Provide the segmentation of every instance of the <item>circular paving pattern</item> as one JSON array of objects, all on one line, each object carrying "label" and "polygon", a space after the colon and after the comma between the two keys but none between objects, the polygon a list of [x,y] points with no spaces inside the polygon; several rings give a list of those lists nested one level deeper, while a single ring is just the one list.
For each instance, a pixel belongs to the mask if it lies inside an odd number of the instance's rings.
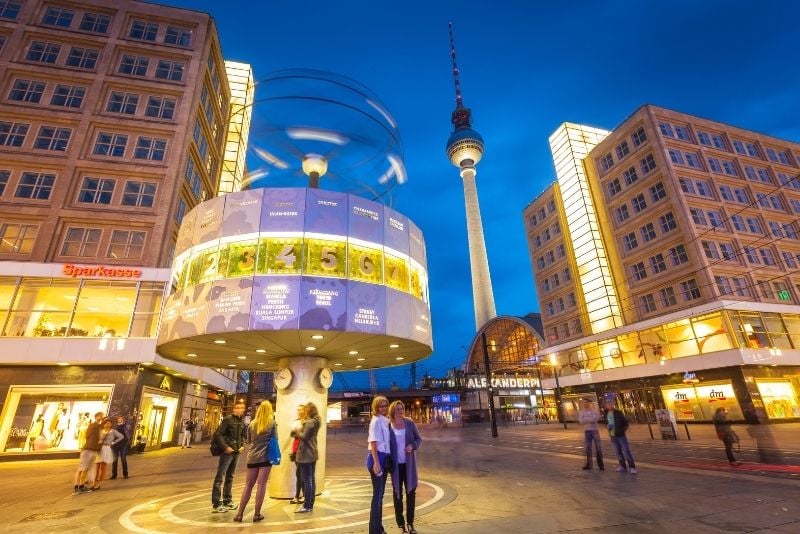
[{"label": "circular paving pattern", "polygon": [[[288,500],[265,499],[262,510],[265,520],[258,523],[252,523],[254,508],[255,490],[245,512],[242,524],[233,522],[235,511],[224,513],[212,513],[209,489],[192,491],[149,501],[129,508],[119,518],[119,524],[129,532],[160,534],[184,532],[194,532],[201,528],[223,529],[228,528],[246,529],[250,532],[269,532],[273,534],[294,534],[347,529],[367,524],[372,491],[370,478],[351,476],[328,476],[326,480],[325,491],[316,498],[313,514],[294,514],[298,506],[290,504]],[[426,514],[452,501],[456,494],[455,490],[442,484],[420,479],[417,491],[417,515]],[[384,525],[394,524],[391,483],[388,479],[384,501]],[[234,485],[233,494],[236,501],[241,494],[243,484]]]}]

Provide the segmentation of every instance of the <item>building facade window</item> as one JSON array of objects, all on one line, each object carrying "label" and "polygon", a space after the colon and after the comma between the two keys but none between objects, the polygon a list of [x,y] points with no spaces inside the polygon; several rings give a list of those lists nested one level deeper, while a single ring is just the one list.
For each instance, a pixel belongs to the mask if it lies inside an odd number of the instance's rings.
[{"label": "building facade window", "polygon": [[647,206],[644,196],[644,194],[639,194],[633,198],[631,202],[634,213],[639,213],[644,210]]},{"label": "building facade window", "polygon": [[183,76],[185,66],[183,62],[166,60],[159,60],[157,66],[155,73],[155,78],[172,81],[181,81]]},{"label": "building facade window", "polygon": [[602,170],[605,171],[609,170],[613,165],[614,163],[612,155],[609,153],[600,158],[600,165]]},{"label": "building facade window", "polygon": [[44,92],[46,85],[44,82],[35,81],[20,79],[16,79],[13,84],[8,96],[9,100],[21,102],[39,103]]},{"label": "building facade window", "polygon": [[15,20],[17,17],[22,7],[22,0],[0,0],[0,18]]},{"label": "building facade window", "polygon": [[686,281],[681,283],[681,290],[684,300],[687,301],[695,300],[701,298],[701,292],[695,279],[690,279]]},{"label": "building facade window", "polygon": [[10,122],[0,121],[0,146],[17,147],[21,147],[23,144],[29,128],[29,124],[14,122]]},{"label": "building facade window", "polygon": [[638,247],[638,244],[636,236],[633,232],[623,236],[623,246],[626,251],[630,251]]},{"label": "building facade window", "polygon": [[643,242],[649,242],[655,239],[657,236],[653,223],[648,223],[640,228],[640,232],[642,237]]},{"label": "building facade window", "polygon": [[134,20],[131,25],[129,33],[129,38],[155,42],[158,31],[159,24],[140,20]]},{"label": "building facade window", "polygon": [[131,115],[135,114],[138,106],[139,96],[138,94],[124,92],[112,91],[109,96],[106,108],[106,112],[127,114]]},{"label": "building facade window", "polygon": [[684,155],[686,161],[686,165],[693,168],[700,169],[702,168],[700,163],[700,159],[698,155],[692,152],[685,152]]},{"label": "building facade window", "polygon": [[136,159],[140,159],[154,161],[163,161],[167,143],[166,139],[155,138],[140,136],[138,138],[133,157]]},{"label": "building facade window", "polygon": [[44,14],[41,22],[42,24],[64,28],[70,28],[74,16],[74,11],[66,8],[56,7],[48,7]]},{"label": "building facade window", "polygon": [[94,228],[74,227],[69,227],[66,232],[64,241],[62,245],[60,254],[63,256],[80,257],[96,257],[99,244],[102,233],[101,229]]},{"label": "building facade window", "polygon": [[38,200],[49,200],[56,178],[54,174],[41,173],[37,172],[24,172],[21,176],[15,194],[15,198],[22,198]]},{"label": "building facade window", "polygon": [[648,154],[645,158],[643,158],[640,162],[641,169],[643,174],[647,174],[648,173],[656,168],[656,164],[654,158],[652,154]]},{"label": "building facade window", "polygon": [[735,248],[732,243],[723,242],[719,244],[720,253],[723,260],[735,260],[736,256]]},{"label": "building facade window", "polygon": [[173,26],[168,26],[164,38],[164,43],[178,45],[178,46],[187,47],[191,46],[192,30],[185,28]]},{"label": "building facade window", "polygon": [[141,77],[146,76],[149,64],[149,58],[140,56],[123,55],[118,68],[118,73]]},{"label": "building facade window", "polygon": [[656,305],[655,300],[652,294],[647,294],[640,297],[640,304],[643,313],[650,313],[656,311]]},{"label": "building facade window", "polygon": [[79,27],[81,30],[103,34],[107,33],[111,20],[110,16],[103,14],[87,12],[84,14]]},{"label": "building facade window", "polygon": [[616,148],[617,159],[620,160],[624,158],[625,156],[629,154],[630,150],[627,141],[622,141]]},{"label": "building facade window", "polygon": [[53,151],[66,151],[72,132],[71,128],[66,128],[46,126],[41,126],[32,148]]},{"label": "building facade window", "polygon": [[139,231],[113,230],[107,254],[107,258],[126,259],[141,259],[145,241],[145,232]]},{"label": "building facade window", "polygon": [[688,262],[688,255],[684,245],[681,244],[669,249],[669,253],[671,260],[673,266],[677,266],[684,263]]},{"label": "building facade window", "polygon": [[667,194],[664,186],[662,182],[658,182],[653,186],[649,188],[650,195],[652,202],[656,202],[664,198],[666,198]]},{"label": "building facade window", "polygon": [[664,271],[667,269],[665,261],[663,254],[659,253],[649,258],[650,263],[652,272],[654,275]]},{"label": "building facade window", "polygon": [[29,224],[0,223],[0,254],[30,254],[38,234],[38,226]]},{"label": "building facade window", "polygon": [[677,303],[674,289],[671,287],[666,287],[659,290],[659,296],[663,307],[669,307],[673,306]]},{"label": "building facade window", "polygon": [[77,68],[88,70],[92,70],[95,68],[99,54],[98,50],[75,47],[72,47],[66,60],[66,65]]},{"label": "building facade window", "polygon": [[677,223],[672,212],[669,212],[659,218],[662,233],[666,233],[677,228]]},{"label": "building facade window", "polygon": [[639,281],[647,278],[647,273],[643,262],[639,262],[632,265],[631,270],[632,277],[634,281]]},{"label": "building facade window", "polygon": [[[134,181],[126,181],[122,199],[122,205],[127,206],[142,207],[153,208],[157,186],[153,183]],[[183,202],[182,198],[179,202]],[[185,211],[185,202],[184,209]]]},{"label": "building facade window", "polygon": [[67,85],[61,84],[57,84],[50,101],[51,105],[78,109],[81,107],[85,94],[86,89],[84,87]]},{"label": "building facade window", "polygon": [[148,99],[145,115],[151,117],[162,119],[171,119],[173,118],[176,105],[176,100],[172,98],[151,96]]},{"label": "building facade window", "polygon": [[635,130],[631,136],[632,141],[634,146],[638,147],[648,140],[643,127],[639,127],[639,128]]},{"label": "building facade window", "polygon": [[10,171],[6,170],[0,170],[0,196],[3,195],[8,184],[10,177]]},{"label": "building facade window", "polygon": [[114,179],[107,179],[88,177],[84,177],[78,196],[78,202],[84,203],[103,204],[107,205],[111,203],[112,197],[116,182]]},{"label": "building facade window", "polygon": [[610,197],[612,197],[621,191],[621,186],[620,182],[618,178],[615,178],[607,183],[607,189]]},{"label": "building facade window", "polygon": [[127,146],[128,136],[123,134],[102,133],[102,132],[98,134],[93,150],[93,154],[96,155],[116,157],[123,157]]},{"label": "building facade window", "polygon": [[37,41],[33,41],[26,55],[26,60],[36,62],[51,64],[55,64],[59,55],[61,47],[59,44]]},{"label": "building facade window", "polygon": [[637,170],[633,167],[630,168],[623,172],[623,177],[626,185],[631,185],[638,180]]}]

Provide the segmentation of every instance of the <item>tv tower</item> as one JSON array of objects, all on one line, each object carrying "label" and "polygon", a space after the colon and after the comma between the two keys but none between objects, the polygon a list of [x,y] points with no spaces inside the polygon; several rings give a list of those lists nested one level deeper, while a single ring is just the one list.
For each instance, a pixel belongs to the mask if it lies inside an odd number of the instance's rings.
[{"label": "tv tower", "polygon": [[451,52],[456,99],[456,107],[451,116],[454,129],[447,142],[446,152],[451,163],[459,168],[464,188],[467,228],[476,327],[477,331],[496,314],[479,204],[476,186],[476,166],[483,154],[484,146],[482,137],[472,128],[471,110],[463,106],[453,34],[452,21],[449,25]]}]

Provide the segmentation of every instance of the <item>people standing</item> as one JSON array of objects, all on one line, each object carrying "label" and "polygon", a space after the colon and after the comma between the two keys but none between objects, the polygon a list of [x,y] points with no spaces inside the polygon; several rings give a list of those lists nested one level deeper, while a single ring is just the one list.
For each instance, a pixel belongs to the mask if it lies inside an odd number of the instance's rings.
[{"label": "people standing", "polygon": [[[290,504],[301,504],[302,483],[301,465],[297,461],[297,453],[300,443],[300,439],[296,437],[293,439],[291,451],[290,460],[295,463],[296,487],[295,496],[290,500]],[[292,425],[291,430],[292,432],[301,430],[303,426],[303,422],[305,418],[305,405],[299,405],[297,411],[297,418]]]},{"label": "people standing", "polygon": [[212,500],[213,512],[220,513],[235,509],[239,506],[232,502],[232,485],[239,457],[244,448],[244,438],[245,426],[242,418],[245,411],[245,402],[238,401],[233,406],[232,413],[224,418],[212,439],[217,440],[218,447],[224,451],[219,457],[218,465],[212,488]]},{"label": "people standing", "polygon": [[727,458],[730,464],[734,466],[738,466],[742,463],[734,457],[732,448],[733,444],[738,441],[738,437],[732,429],[731,426],[732,423],[727,419],[727,408],[720,407],[715,410],[715,413],[712,419],[716,432],[718,438],[723,442]]},{"label": "people standing", "polygon": [[247,435],[247,442],[249,446],[247,456],[247,473],[245,485],[240,501],[238,512],[234,518],[234,522],[242,522],[244,511],[250,499],[253,487],[257,484],[255,507],[253,522],[258,522],[264,519],[261,511],[266,491],[266,486],[272,465],[268,460],[267,455],[269,443],[273,436],[277,434],[277,427],[274,417],[273,407],[270,402],[265,400],[259,406],[253,419],[249,425]]},{"label": "people standing", "polygon": [[615,471],[620,472],[629,471],[632,475],[637,473],[634,461],[626,435],[629,424],[623,413],[615,408],[613,401],[610,400],[605,403],[606,409],[604,420],[608,430],[612,445],[618,459],[619,465]]},{"label": "people standing", "polygon": [[600,418],[600,413],[592,407],[592,403],[587,399],[582,399],[582,409],[579,413],[579,423],[583,424],[584,432],[584,440],[586,460],[583,470],[592,470],[592,444],[594,444],[595,451],[599,470],[604,470],[604,466],[599,434],[598,421]]},{"label": "people standing", "polygon": [[84,444],[80,453],[79,466],[75,476],[74,485],[75,494],[91,490],[86,487],[86,483],[94,485],[95,462],[97,454],[100,449],[100,422],[103,416],[102,412],[95,413],[95,421],[86,425],[86,430],[84,434]]},{"label": "people standing", "polygon": [[318,409],[314,403],[310,402],[305,405],[305,418],[301,429],[293,431],[290,435],[299,439],[298,449],[296,455],[296,461],[300,466],[303,485],[303,491],[304,501],[302,506],[294,512],[299,513],[305,513],[312,512],[315,501],[316,486],[315,479],[315,470],[318,459],[317,435],[321,425]]},{"label": "people standing", "polygon": [[[415,517],[415,492],[418,485],[418,473],[415,453],[418,449],[422,440],[416,425],[412,419],[405,417],[405,407],[401,401],[393,401],[389,407],[388,412],[390,424],[390,452],[392,460],[392,476],[393,498],[396,522],[403,533],[416,534],[417,532],[413,525]],[[403,516],[403,495],[404,491],[406,495],[406,517]]]},{"label": "people standing", "polygon": [[370,473],[373,491],[371,503],[369,525],[369,534],[382,534],[385,530],[382,524],[382,511],[387,473],[385,466],[386,458],[391,456],[389,421],[387,416],[389,405],[388,399],[383,396],[377,396],[372,400],[371,411],[372,416],[370,421],[368,437],[368,448],[372,463]]},{"label": "people standing", "polygon": [[182,443],[181,448],[192,448],[193,435],[196,427],[196,424],[192,418],[189,418],[184,421],[184,429],[182,439]]},{"label": "people standing", "polygon": [[114,456],[113,447],[118,443],[124,439],[124,435],[120,433],[113,428],[113,424],[110,418],[106,418],[102,420],[99,438],[100,449],[96,462],[96,477],[91,489],[96,490],[100,489],[100,484],[106,477],[109,467],[114,461]]},{"label": "people standing", "polygon": [[109,478],[112,480],[116,479],[118,475],[118,463],[121,462],[122,466],[122,473],[124,478],[127,479],[129,475],[128,473],[127,454],[130,443],[130,433],[124,417],[118,416],[116,420],[116,425],[114,429],[123,436],[123,439],[117,442],[113,447],[113,452],[114,456],[112,468],[112,476]]}]

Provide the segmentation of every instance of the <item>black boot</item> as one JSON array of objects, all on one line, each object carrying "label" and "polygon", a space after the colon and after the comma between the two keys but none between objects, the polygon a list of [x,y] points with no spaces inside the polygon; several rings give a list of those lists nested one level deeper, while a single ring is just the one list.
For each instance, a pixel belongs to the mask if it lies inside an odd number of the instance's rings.
[{"label": "black boot", "polygon": [[586,463],[583,467],[582,469],[585,470],[591,470],[592,468],[592,459],[591,454],[587,454],[586,457]]},{"label": "black boot", "polygon": [[597,458],[597,462],[599,470],[604,470],[604,466],[602,453],[599,453],[598,451]]}]

